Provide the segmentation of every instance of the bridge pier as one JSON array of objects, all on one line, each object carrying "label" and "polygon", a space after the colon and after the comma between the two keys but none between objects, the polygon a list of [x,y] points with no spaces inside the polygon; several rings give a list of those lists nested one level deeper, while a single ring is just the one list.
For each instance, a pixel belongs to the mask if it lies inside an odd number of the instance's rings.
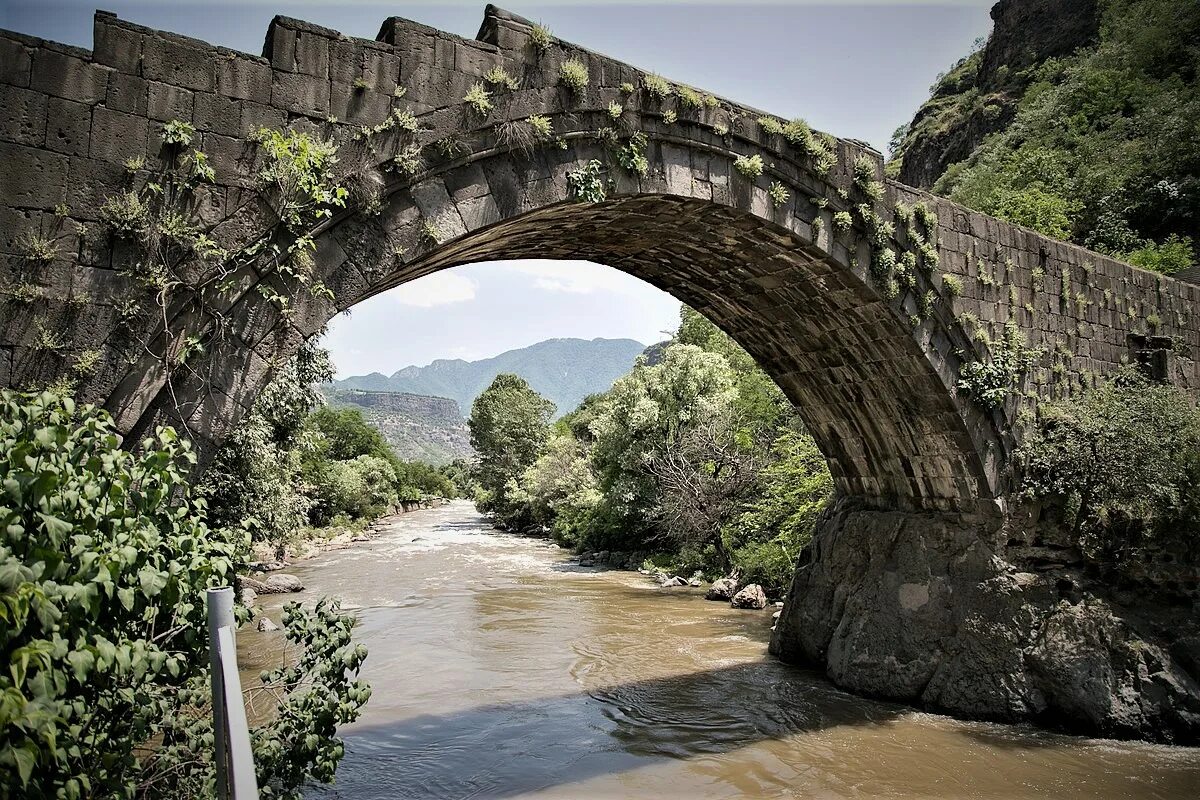
[{"label": "bridge pier", "polygon": [[846,497],[832,506],[823,518],[812,543],[804,552],[770,644],[770,651],[785,661],[821,668],[836,685],[858,693],[905,702],[961,717],[1009,722],[1033,721],[1087,734],[1183,743],[1200,742],[1200,686],[1149,633],[1150,627],[1079,573],[1025,571],[1006,557],[1005,547],[1018,523],[1002,514],[976,516],[875,510]]}]

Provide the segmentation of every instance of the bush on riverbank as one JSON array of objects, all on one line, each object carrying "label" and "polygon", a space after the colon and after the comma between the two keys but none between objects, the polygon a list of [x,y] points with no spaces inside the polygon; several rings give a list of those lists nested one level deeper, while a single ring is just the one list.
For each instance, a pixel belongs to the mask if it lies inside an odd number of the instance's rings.
[{"label": "bush on riverbank", "polygon": [[401,503],[433,497],[456,497],[461,493],[445,471],[420,462],[404,462],[396,456],[380,432],[368,423],[358,409],[336,409],[325,407],[316,385],[331,379],[334,371],[327,352],[309,341],[260,394],[250,414],[235,428],[202,478],[200,490],[208,499],[210,519],[217,525],[248,525],[256,542],[273,548],[278,558],[339,516],[368,522],[391,512]]},{"label": "bush on riverbank", "polygon": [[[189,446],[167,427],[145,441],[138,455],[124,450],[107,413],[52,394],[22,395],[4,391],[0,398],[0,592],[0,784],[21,797],[204,797],[212,794],[211,726],[207,709],[208,659],[204,589],[230,584],[245,560],[249,538],[246,529],[206,525],[204,504],[190,492],[186,475],[195,459]],[[268,681],[280,705],[272,720],[252,731],[260,784],[275,797],[298,797],[299,787],[310,780],[330,781],[343,750],[334,726],[355,719],[370,690],[354,677],[367,653],[349,639],[353,619],[324,602],[313,611],[289,610],[286,635],[300,648],[293,663]]]}]

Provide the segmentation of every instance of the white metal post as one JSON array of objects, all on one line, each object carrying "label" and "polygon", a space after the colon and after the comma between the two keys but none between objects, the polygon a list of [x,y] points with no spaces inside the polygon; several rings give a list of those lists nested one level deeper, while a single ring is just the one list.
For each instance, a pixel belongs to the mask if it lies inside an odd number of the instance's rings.
[{"label": "white metal post", "polygon": [[210,646],[210,655],[214,745],[214,760],[216,768],[216,795],[219,800],[230,800],[228,726],[227,703],[225,689],[224,670],[221,663],[221,645],[219,631],[223,628],[228,628],[231,638],[234,624],[233,608],[234,590],[230,587],[207,590],[206,600]]}]

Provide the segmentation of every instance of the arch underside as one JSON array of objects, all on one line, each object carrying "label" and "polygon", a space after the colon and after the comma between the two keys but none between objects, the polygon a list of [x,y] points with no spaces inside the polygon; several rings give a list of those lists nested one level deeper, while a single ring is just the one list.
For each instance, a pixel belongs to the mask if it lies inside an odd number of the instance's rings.
[{"label": "arch underside", "polygon": [[393,254],[405,246],[394,240],[416,205],[401,191],[378,219],[336,226],[331,233],[346,259],[341,269],[356,268],[361,289],[342,300],[343,307],[432,272],[472,262],[529,258],[586,260],[601,263],[647,281],[701,312],[737,340],[776,382],[794,404],[825,455],[839,491],[882,506],[968,511],[974,498],[991,496],[988,480],[957,401],[947,389],[908,325],[856,273],[834,262],[784,228],[727,204],[662,194],[625,196],[592,204],[562,201],[486,226],[448,242],[397,268]]}]

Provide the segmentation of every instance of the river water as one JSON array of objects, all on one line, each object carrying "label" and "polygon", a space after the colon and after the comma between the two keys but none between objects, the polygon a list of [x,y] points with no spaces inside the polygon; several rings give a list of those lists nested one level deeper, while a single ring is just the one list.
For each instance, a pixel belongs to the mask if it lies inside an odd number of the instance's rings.
[{"label": "river water", "polygon": [[[309,587],[300,599],[335,594],[359,615],[358,638],[370,648],[363,674],[374,690],[360,721],[342,730],[348,749],[333,787],[310,790],[309,797],[351,800],[415,800],[419,798],[714,798],[971,797],[1197,798],[1200,794],[1200,749],[1092,740],[1009,726],[964,722],[842,693],[816,674],[778,663],[766,653],[772,613],[733,610],[726,604],[705,601],[698,589],[660,589],[638,573],[593,571],[573,565],[568,553],[545,542],[498,533],[465,501],[398,517],[377,539],[323,555],[292,570]],[[239,632],[244,669],[255,671],[279,658],[281,633]],[[285,598],[267,597],[262,604],[276,621]]]}]

